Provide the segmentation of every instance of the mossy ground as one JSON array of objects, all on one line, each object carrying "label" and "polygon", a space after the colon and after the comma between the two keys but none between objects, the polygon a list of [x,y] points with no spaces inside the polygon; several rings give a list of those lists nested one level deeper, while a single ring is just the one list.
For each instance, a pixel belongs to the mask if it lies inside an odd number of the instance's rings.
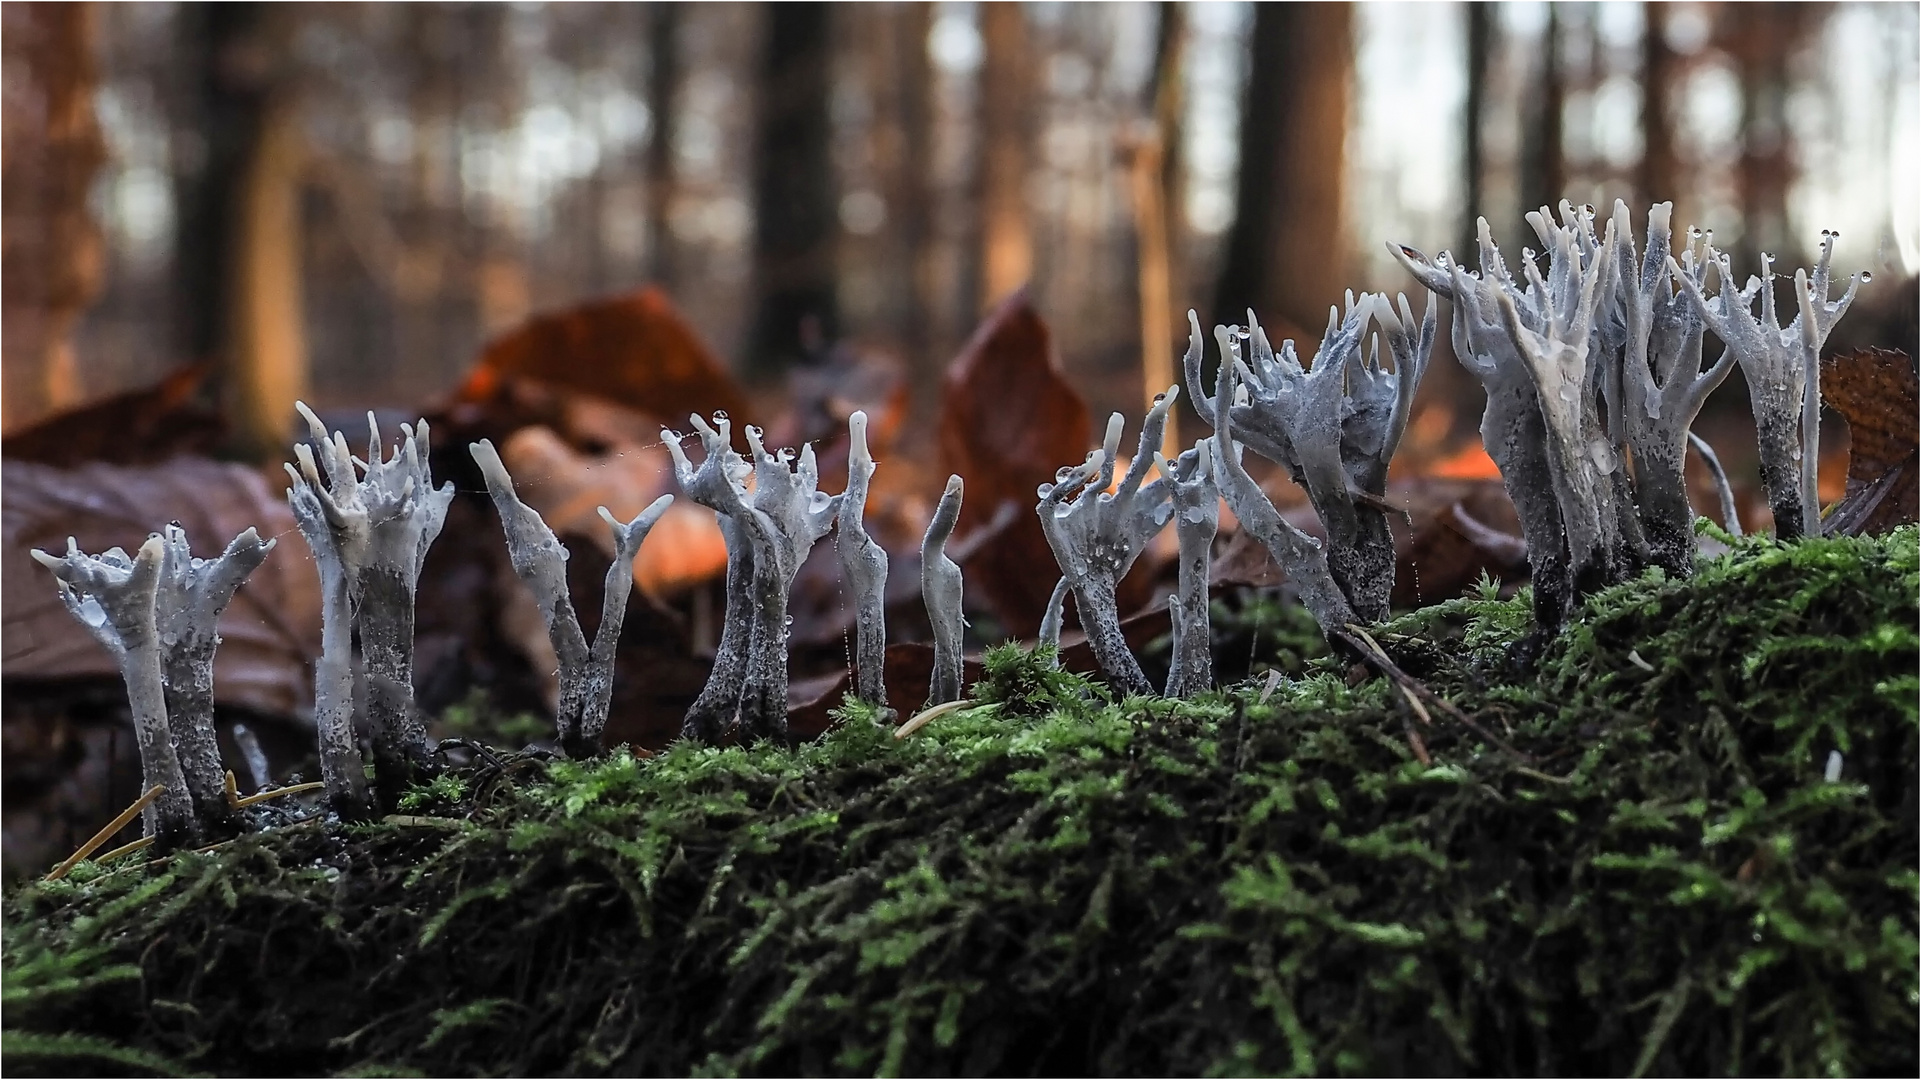
[{"label": "mossy ground", "polygon": [[67,882],[16,889],[6,903],[4,1067],[10,1072],[382,1073],[1581,1073],[1914,1075],[1917,1065],[1917,556],[1912,528],[1885,538],[1742,544],[1684,583],[1648,577],[1595,597],[1529,678],[1510,676],[1505,647],[1526,628],[1527,599],[1468,598],[1400,618],[1375,635],[1399,662],[1526,757],[1491,747],[1438,712],[1427,726],[1403,714],[1393,687],[1322,659],[1263,698],[1259,680],[1187,703],[1121,700],[1010,649],[996,653],[971,708],[898,742],[859,717],[798,750],[678,747],[646,760],[619,753],[588,765],[518,758],[442,779],[414,794],[408,817],[356,828],[309,822],[244,838],[214,852],[117,869],[85,865]]}]

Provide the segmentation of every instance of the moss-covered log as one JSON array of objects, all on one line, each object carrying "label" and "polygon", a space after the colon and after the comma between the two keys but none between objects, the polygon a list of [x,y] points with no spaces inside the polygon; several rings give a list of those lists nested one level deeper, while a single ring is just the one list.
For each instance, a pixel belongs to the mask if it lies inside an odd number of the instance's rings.
[{"label": "moss-covered log", "polygon": [[1396,661],[1520,752],[1491,749],[1441,712],[1403,717],[1394,688],[1322,660],[1309,678],[1170,701],[1111,702],[1090,684],[1012,649],[995,653],[967,708],[900,742],[862,721],[802,747],[702,748],[449,773],[410,794],[406,817],[342,828],[311,821],[134,867],[82,865],[67,882],[18,888],[6,903],[4,1067],[12,1074],[90,1069],[266,1073],[396,1069],[437,1074],[664,1073],[1039,1073],[1912,1074],[1916,1069],[1917,557],[1913,528],[1879,539],[1744,542],[1685,582],[1649,575],[1589,598],[1527,682],[1507,682],[1506,647],[1529,626],[1528,599],[1468,598],[1403,617],[1375,634]]}]

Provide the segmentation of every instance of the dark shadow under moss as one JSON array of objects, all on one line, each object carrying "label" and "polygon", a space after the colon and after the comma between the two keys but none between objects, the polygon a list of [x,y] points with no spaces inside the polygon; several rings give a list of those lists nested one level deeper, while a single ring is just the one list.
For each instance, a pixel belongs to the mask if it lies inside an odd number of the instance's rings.
[{"label": "dark shadow under moss", "polygon": [[1527,756],[1490,749],[1440,715],[1418,729],[1432,763],[1417,761],[1390,689],[1378,680],[1352,686],[1329,660],[1263,697],[1258,684],[1187,702],[1124,700],[1004,649],[966,709],[901,742],[857,717],[800,750],[677,747],[647,760],[621,754],[587,765],[516,758],[417,794],[408,817],[348,829],[315,821],[245,838],[211,853],[116,869],[86,865],[68,882],[17,889],[6,901],[4,1067],[13,1074],[108,1071],[758,1074],[1914,1073],[1916,1069],[1916,539],[1911,528],[1887,538],[1741,546],[1685,583],[1646,578],[1595,597],[1529,680],[1509,679],[1503,651],[1526,624],[1527,598],[1461,600],[1398,619],[1378,636],[1403,664]]}]

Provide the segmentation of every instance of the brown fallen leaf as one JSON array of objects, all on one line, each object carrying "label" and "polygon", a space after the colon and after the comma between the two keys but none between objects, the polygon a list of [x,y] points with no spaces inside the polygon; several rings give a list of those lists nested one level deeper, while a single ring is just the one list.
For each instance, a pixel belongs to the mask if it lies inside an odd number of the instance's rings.
[{"label": "brown fallen leaf", "polygon": [[1900,351],[1866,347],[1851,353],[1827,356],[1822,362],[1822,400],[1848,422],[1850,441],[1845,494],[1826,516],[1824,531],[1849,535],[1883,532],[1897,525],[1916,521],[1918,508],[1917,427],[1918,392],[1915,360]]},{"label": "brown fallen leaf", "polygon": [[1025,637],[1035,634],[1057,577],[1053,556],[1033,510],[1038,485],[1052,481],[1058,468],[1079,463],[1091,447],[1088,407],[1060,371],[1048,329],[1023,290],[1013,294],[984,320],[945,373],[939,426],[942,468],[965,477],[967,489],[955,542],[994,521],[1009,501],[1025,511],[969,561],[966,570],[968,588],[983,597],[1011,635]]},{"label": "brown fallen leaf", "polygon": [[485,347],[476,368],[455,396],[460,403],[483,403],[514,393],[513,382],[525,379],[568,391],[600,397],[669,424],[684,424],[689,413],[723,411],[745,420],[749,404],[739,386],[659,288],[651,287],[538,316]]},{"label": "brown fallen leaf", "polygon": [[169,522],[180,522],[197,556],[214,557],[237,533],[251,526],[278,544],[244,585],[218,623],[222,643],[215,660],[215,700],[282,716],[304,712],[311,706],[311,661],[319,653],[319,589],[310,554],[281,495],[262,474],[244,466],[195,458],[178,458],[162,466],[132,467],[92,464],[69,470],[25,462],[5,461],[0,570],[9,586],[0,595],[0,625],[7,682],[119,676],[114,660],[66,611],[47,572],[31,560],[29,549],[63,551],[70,534],[88,553],[118,546],[130,551]]},{"label": "brown fallen leaf", "polygon": [[224,437],[224,424],[216,411],[193,400],[212,368],[208,363],[178,368],[154,386],[104,398],[91,404],[52,416],[5,438],[0,447],[4,458],[70,468],[92,461],[123,465],[149,465],[180,455],[212,454]]}]

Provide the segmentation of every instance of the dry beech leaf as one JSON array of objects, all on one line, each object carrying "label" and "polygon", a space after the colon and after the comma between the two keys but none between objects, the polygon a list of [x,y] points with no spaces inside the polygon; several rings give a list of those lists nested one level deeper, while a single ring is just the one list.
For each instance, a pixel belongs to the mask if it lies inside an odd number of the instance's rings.
[{"label": "dry beech leaf", "polygon": [[69,467],[95,461],[123,465],[153,464],[179,455],[203,455],[212,452],[224,437],[224,424],[216,411],[197,404],[193,399],[212,367],[206,363],[180,368],[151,387],[115,395],[48,418],[5,438],[0,448],[6,459]]},{"label": "dry beech leaf", "polygon": [[747,399],[731,376],[659,288],[648,286],[633,292],[537,316],[485,347],[477,367],[457,394],[460,402],[485,402],[512,391],[511,383],[523,378],[568,391],[601,397],[664,422],[683,424],[690,413],[723,410],[740,419],[747,416]]},{"label": "dry beech leaf", "polygon": [[214,557],[241,531],[251,526],[278,544],[241,588],[218,623],[222,642],[215,659],[215,700],[284,716],[311,710],[311,661],[319,652],[320,598],[311,556],[279,491],[260,473],[240,465],[181,457],[161,466],[136,467],[91,464],[69,470],[13,460],[4,463],[4,542],[0,562],[8,586],[0,596],[0,622],[7,682],[119,676],[113,657],[72,618],[59,598],[52,577],[27,554],[33,548],[62,552],[70,535],[90,554],[116,546],[131,551],[171,521],[181,523],[196,556]]},{"label": "dry beech leaf", "polygon": [[966,478],[966,492],[956,542],[994,521],[1004,502],[1014,502],[1022,513],[966,564],[968,592],[982,596],[1013,637],[1035,634],[1057,577],[1053,557],[1034,511],[1037,486],[1053,481],[1056,468],[1080,463],[1090,448],[1089,408],[1064,377],[1056,361],[1048,329],[1022,290],[1009,297],[984,321],[945,373],[939,430],[943,469]]},{"label": "dry beech leaf", "polygon": [[1921,405],[1915,361],[1900,351],[1868,348],[1825,358],[1822,363],[1822,400],[1849,423],[1850,449],[1845,495],[1826,518],[1826,531],[1853,534],[1883,532],[1897,525],[1917,521],[1917,410]]},{"label": "dry beech leaf", "polygon": [[631,519],[663,493],[676,493],[677,499],[657,523],[635,559],[635,584],[652,596],[662,596],[724,574],[727,554],[714,512],[679,496],[667,451],[661,445],[619,445],[606,454],[592,455],[576,452],[547,427],[527,427],[510,436],[501,449],[502,458],[514,478],[516,491],[559,535],[589,540],[609,559],[614,550],[609,530],[596,511],[602,505],[623,522]]}]

